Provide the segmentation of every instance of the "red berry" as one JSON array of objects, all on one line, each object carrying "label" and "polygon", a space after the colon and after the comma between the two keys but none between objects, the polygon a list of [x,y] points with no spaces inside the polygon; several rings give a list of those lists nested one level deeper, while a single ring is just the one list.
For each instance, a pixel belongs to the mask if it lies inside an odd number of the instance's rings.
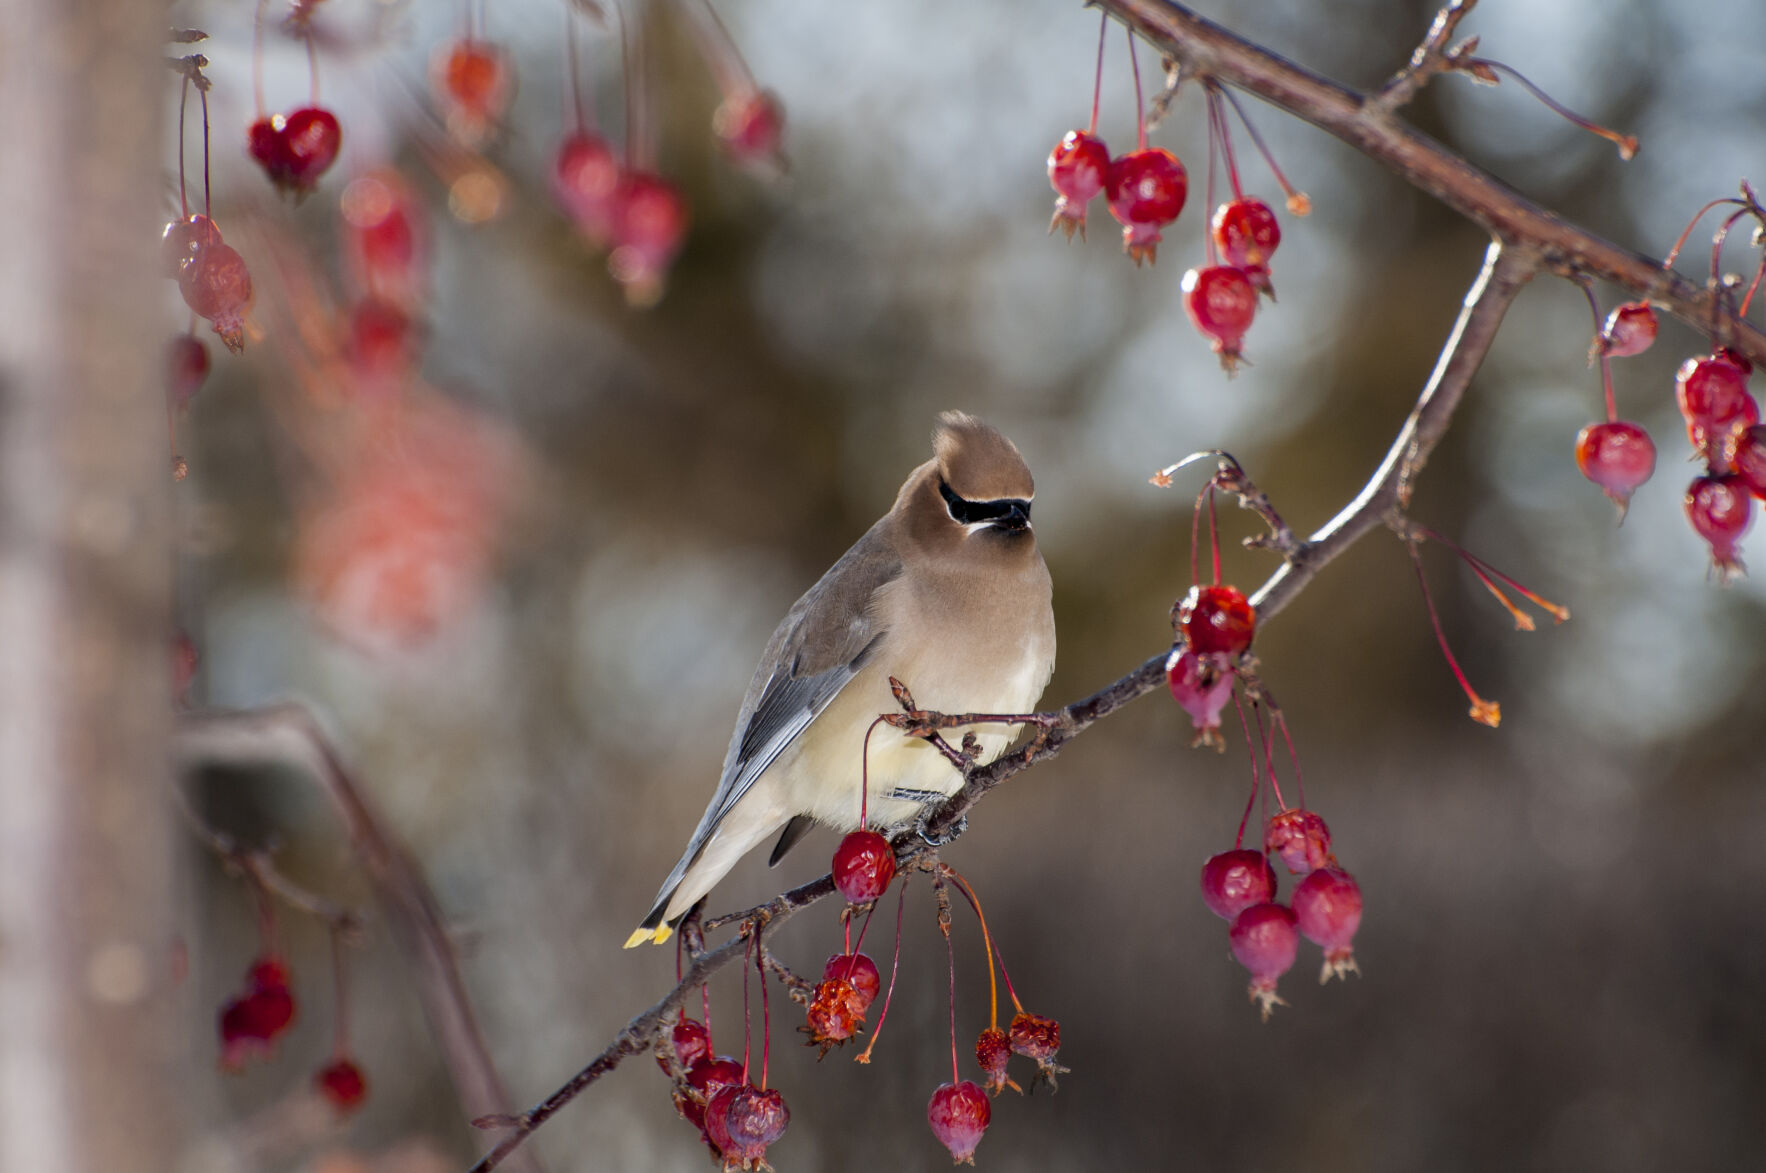
[{"label": "red berry", "polygon": [[1585,477],[1602,488],[1605,494],[1618,508],[1622,520],[1632,493],[1652,475],[1655,464],[1655,448],[1647,432],[1639,425],[1624,420],[1589,425],[1582,429],[1577,438],[1575,452],[1577,465]]},{"label": "red berry", "polygon": [[[672,1029],[669,1042],[663,1045],[673,1051],[677,1069],[684,1073],[689,1071],[701,1060],[709,1055],[709,1032],[703,1023],[689,1017],[682,1017]],[[658,1063],[665,1073],[670,1070],[664,1049],[659,1046],[657,1056]]]},{"label": "red berry", "polygon": [[320,1094],[342,1113],[352,1112],[360,1107],[367,1095],[367,1085],[364,1075],[355,1063],[347,1059],[338,1059],[316,1073],[315,1084]]},{"label": "red berry", "polygon": [[411,321],[395,304],[371,297],[354,307],[349,316],[346,352],[351,372],[355,375],[359,389],[382,391],[402,382],[410,372],[416,356],[415,332]]},{"label": "red berry", "polygon": [[419,212],[415,199],[397,174],[389,171],[360,176],[346,187],[339,202],[346,226],[346,252],[357,280],[374,296],[409,310],[422,301],[423,272]]},{"label": "red berry", "polygon": [[1048,155],[1047,168],[1050,183],[1057,195],[1050,231],[1061,226],[1069,241],[1076,230],[1084,239],[1087,204],[1104,188],[1111,161],[1107,147],[1099,137],[1085,131],[1070,130]]},{"label": "red berry", "polygon": [[290,983],[290,972],[285,961],[273,954],[266,954],[257,959],[248,971],[247,980],[249,986],[254,991],[279,989],[286,990]]},{"label": "red berry", "polygon": [[1654,311],[1647,302],[1629,302],[1614,308],[1607,317],[1597,345],[1600,352],[1614,358],[1634,356],[1648,350],[1657,336],[1658,324]]},{"label": "red berry", "polygon": [[986,1087],[988,1092],[996,1095],[1009,1085],[1015,1090],[1022,1090],[1008,1077],[1007,1070],[1010,1055],[1012,1051],[1007,1033],[995,1027],[981,1032],[977,1040],[975,1052],[977,1062],[986,1076]]},{"label": "red berry", "polygon": [[1266,269],[1269,259],[1281,241],[1280,226],[1272,210],[1262,201],[1253,197],[1244,197],[1225,203],[1216,211],[1212,223],[1212,234],[1225,265],[1243,270],[1253,267]]},{"label": "red berry", "polygon": [[1701,476],[1690,485],[1684,500],[1686,514],[1693,527],[1710,546],[1713,565],[1723,577],[1742,572],[1737,542],[1751,523],[1752,502],[1746,482],[1739,475]]},{"label": "red berry", "polygon": [[212,243],[197,250],[192,261],[185,266],[179,277],[180,292],[191,311],[211,322],[215,332],[232,352],[242,351],[244,343],[243,314],[250,304],[252,289],[249,272],[239,252],[224,243]]},{"label": "red berry", "polygon": [[1731,446],[1730,462],[1735,471],[1755,497],[1766,499],[1766,425],[1756,425],[1738,434]]},{"label": "red berry", "polygon": [[1211,745],[1224,753],[1225,743],[1220,731],[1220,713],[1231,698],[1234,678],[1230,671],[1222,669],[1211,660],[1204,660],[1184,646],[1173,649],[1167,663],[1168,686],[1174,698],[1191,717],[1195,733],[1191,746]]},{"label": "red berry", "polygon": [[1323,947],[1325,955],[1321,984],[1333,976],[1346,977],[1349,972],[1360,972],[1350,944],[1358,929],[1362,913],[1362,895],[1358,884],[1350,874],[1335,867],[1325,867],[1310,873],[1297,887],[1291,899],[1291,906],[1299,930],[1306,938]]},{"label": "red berry", "polygon": [[1721,459],[1723,448],[1732,433],[1759,422],[1758,408],[1746,389],[1748,373],[1729,353],[1720,353],[1705,357],[1685,360],[1677,375],[1677,403],[1688,425],[1689,438],[1701,456]]},{"label": "red berry", "polygon": [[1327,825],[1321,816],[1310,810],[1294,809],[1279,812],[1268,820],[1265,833],[1265,848],[1268,853],[1280,857],[1290,874],[1303,875],[1326,865],[1331,859],[1331,836]]},{"label": "red berry", "polygon": [[577,132],[566,137],[560,145],[554,163],[552,181],[554,197],[577,229],[592,246],[604,249],[612,238],[617,207],[615,198],[622,173],[617,156],[604,139],[584,132]]},{"label": "red berry", "polygon": [[775,95],[764,91],[750,91],[725,99],[713,114],[713,131],[734,159],[741,163],[755,165],[777,165],[784,120],[782,108]]},{"label": "red berry", "polygon": [[741,1063],[728,1056],[718,1056],[714,1058],[702,1057],[688,1068],[685,1081],[689,1090],[694,1093],[702,1104],[707,1101],[721,1088],[740,1085],[743,1080],[743,1069]]},{"label": "red berry", "polygon": [[193,335],[187,333],[174,336],[169,342],[166,355],[166,390],[169,404],[177,411],[185,410],[206,379],[210,365],[206,346]]},{"label": "red berry", "polygon": [[1209,339],[1224,369],[1231,375],[1242,358],[1241,341],[1253,322],[1259,296],[1246,274],[1237,268],[1218,265],[1186,271],[1182,284],[1185,307],[1196,328]]},{"label": "red berry", "polygon": [[1215,915],[1230,921],[1249,906],[1274,901],[1278,879],[1263,852],[1246,849],[1238,849],[1216,854],[1207,860],[1201,871],[1201,888],[1205,904]]},{"label": "red berry", "polygon": [[625,289],[628,300],[635,305],[651,305],[660,297],[667,271],[684,238],[688,223],[688,205],[676,189],[661,177],[643,172],[628,172],[616,190],[613,241],[614,247],[609,259],[609,270]]},{"label": "red berry", "polygon": [[1263,903],[1246,908],[1233,921],[1230,932],[1231,948],[1235,958],[1251,973],[1250,998],[1260,1004],[1263,1018],[1267,1020],[1274,1005],[1285,1004],[1276,994],[1277,981],[1295,962],[1298,946],[1295,915],[1288,907],[1273,903]]},{"label": "red berry", "polygon": [[165,276],[175,280],[181,276],[186,266],[193,262],[199,250],[208,245],[221,243],[222,237],[218,227],[207,216],[196,214],[167,224],[162,234],[162,254]]},{"label": "red berry", "polygon": [[896,866],[893,852],[887,840],[875,832],[860,829],[847,834],[837,848],[832,861],[832,874],[837,887],[850,904],[866,904],[882,896],[895,876]]},{"label": "red berry", "polygon": [[880,974],[873,960],[862,953],[838,954],[830,957],[824,967],[823,980],[838,978],[848,982],[855,990],[863,1003],[861,1010],[866,1009],[875,999],[881,988]]},{"label": "red berry", "polygon": [[299,196],[311,191],[320,177],[335,161],[341,145],[341,128],[334,114],[320,107],[305,107],[286,114],[257,119],[248,130],[248,150],[276,187]]},{"label": "red berry", "polygon": [[790,1114],[782,1094],[775,1090],[765,1090],[749,1085],[735,1090],[725,1113],[725,1130],[730,1142],[722,1146],[726,1159],[739,1161],[744,1169],[764,1167],[766,1150],[781,1138],[789,1123]]},{"label": "red berry", "polygon": [[245,995],[229,1000],[223,1007],[217,1023],[222,1044],[221,1065],[228,1070],[237,1070],[250,1057],[270,1054],[272,1042],[291,1026],[296,1014],[296,1005],[288,985],[289,975],[285,963],[273,955],[265,955],[254,962],[247,974]]},{"label": "red berry", "polygon": [[1144,260],[1156,262],[1156,248],[1162,237],[1159,229],[1179,217],[1187,195],[1187,175],[1180,161],[1170,152],[1160,148],[1147,148],[1128,153],[1112,161],[1106,174],[1105,189],[1110,212],[1123,226],[1124,249],[1137,264]]},{"label": "red berry", "polygon": [[975,1082],[965,1080],[959,1083],[943,1083],[935,1090],[928,1104],[928,1121],[935,1136],[951,1154],[955,1162],[973,1164],[973,1155],[990,1122],[991,1106],[987,1096]]},{"label": "red berry", "polygon": [[433,59],[431,71],[432,85],[444,109],[444,117],[451,133],[467,146],[476,146],[486,138],[502,115],[511,97],[512,75],[504,55],[497,46],[467,38],[443,46]]},{"label": "red berry", "polygon": [[739,1079],[737,1083],[721,1087],[710,1096],[704,1105],[701,1125],[704,1137],[715,1153],[722,1157],[727,1157],[734,1143],[729,1130],[729,1110],[737,1094],[745,1086]]},{"label": "red berry", "polygon": [[1242,592],[1229,585],[1193,586],[1178,608],[1178,624],[1188,650],[1198,656],[1223,656],[1236,659],[1248,649],[1254,636],[1256,613]]}]

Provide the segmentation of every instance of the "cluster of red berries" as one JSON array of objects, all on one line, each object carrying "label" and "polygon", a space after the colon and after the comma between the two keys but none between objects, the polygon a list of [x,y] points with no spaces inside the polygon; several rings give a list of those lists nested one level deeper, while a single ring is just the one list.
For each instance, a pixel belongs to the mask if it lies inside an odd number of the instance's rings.
[{"label": "cluster of red berries", "polygon": [[1231,698],[1238,663],[1249,648],[1255,633],[1256,613],[1244,594],[1233,585],[1195,585],[1175,609],[1174,619],[1180,638],[1166,663],[1168,690],[1191,717],[1195,735],[1191,745],[1211,746],[1224,752],[1220,715]]},{"label": "cluster of red berries", "polygon": [[[1676,401],[1685,422],[1693,457],[1704,462],[1706,471],[1690,483],[1683,501],[1688,522],[1709,547],[1713,567],[1723,579],[1742,571],[1738,542],[1751,524],[1754,498],[1766,499],[1766,427],[1761,427],[1759,404],[1747,388],[1753,365],[1736,351],[1720,348],[1707,355],[1687,358],[1676,375]],[[1586,426],[1577,437],[1575,453],[1579,470],[1619,506],[1621,518],[1633,492],[1653,474],[1656,456],[1654,444],[1642,426],[1616,418],[1607,360],[1643,353],[1657,335],[1656,315],[1647,302],[1630,302],[1613,309],[1595,342],[1595,353],[1602,364],[1608,410],[1607,421]]]},{"label": "cluster of red berries", "polygon": [[783,1096],[776,1090],[760,1088],[750,1082],[745,1065],[728,1056],[714,1056],[708,1026],[685,1015],[674,1026],[667,1041],[658,1046],[658,1063],[675,1080],[674,1101],[681,1116],[700,1130],[701,1136],[722,1168],[767,1169],[766,1150],[783,1136],[791,1117]]},{"label": "cluster of red berries", "polygon": [[[1306,809],[1283,809],[1266,822],[1263,851],[1240,848],[1214,855],[1202,867],[1200,881],[1204,902],[1211,911],[1230,922],[1229,938],[1233,955],[1250,974],[1249,997],[1258,1004],[1266,1022],[1275,1004],[1285,1004],[1277,993],[1277,981],[1295,963],[1300,935],[1324,948],[1324,961],[1320,982],[1359,971],[1351,944],[1361,920],[1362,900],[1359,886],[1351,874],[1337,866],[1327,825],[1319,815]],[[1302,876],[1287,906],[1277,902],[1277,879],[1269,857],[1279,857],[1291,875]]]}]

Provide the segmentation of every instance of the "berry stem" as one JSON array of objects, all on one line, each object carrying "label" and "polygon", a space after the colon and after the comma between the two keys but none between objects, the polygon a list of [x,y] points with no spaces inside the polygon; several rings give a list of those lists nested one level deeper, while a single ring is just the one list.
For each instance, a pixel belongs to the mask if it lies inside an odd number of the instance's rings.
[{"label": "berry stem", "polygon": [[942,875],[934,881],[940,898],[939,924],[946,941],[949,984],[948,1006],[949,1010],[950,1046],[952,1065],[952,1084],[958,1083],[959,1075],[956,1041],[956,993],[953,943],[947,894],[943,890]]},{"label": "berry stem", "polygon": [[880,724],[886,723],[885,716],[878,716],[868,728],[861,749],[861,799],[859,829],[866,829],[868,825],[868,747],[871,735]]},{"label": "berry stem", "polygon": [[1230,135],[1230,128],[1221,99],[1221,86],[1210,84],[1207,88],[1212,131],[1218,132],[1229,179],[1235,200],[1244,198]]},{"label": "berry stem", "polygon": [[1745,318],[1752,300],[1762,283],[1762,278],[1766,276],[1766,251],[1763,251],[1760,263],[1756,268],[1755,274],[1737,310],[1737,316]]},{"label": "berry stem", "polygon": [[[1215,197],[1217,158],[1216,108],[1213,90],[1207,90],[1206,97],[1209,121],[1207,173],[1205,183],[1206,206],[1210,209],[1215,208]],[[1210,267],[1217,264],[1216,247],[1212,231],[1204,232],[1205,263]]]},{"label": "berry stem", "polygon": [[574,128],[579,135],[585,130],[586,120],[580,74],[578,39],[574,6],[567,4],[565,8],[566,26],[565,46],[567,69],[570,85],[571,112],[574,118]]},{"label": "berry stem", "polygon": [[181,85],[179,116],[179,141],[178,152],[180,219],[187,220],[189,216],[187,197],[185,150],[185,135],[187,103],[190,81],[186,74]]},{"label": "berry stem", "polygon": [[[757,956],[758,924],[750,934],[744,950],[745,962],[743,969],[744,1043],[743,1071],[742,1076],[744,1085],[749,1082],[751,1047],[751,999],[749,987],[749,977],[746,959],[752,956]],[[756,964],[757,969],[762,964],[757,957]]]},{"label": "berry stem", "polygon": [[1099,42],[1094,83],[1094,95],[1090,122],[1086,133],[1095,135],[1097,127],[1101,94],[1101,86],[1108,21],[1108,13],[1101,13]]},{"label": "berry stem", "polygon": [[1130,50],[1131,68],[1134,82],[1138,149],[1142,151],[1147,149],[1148,141],[1141,80],[1132,29],[1127,29],[1126,33]]},{"label": "berry stem", "polygon": [[1479,67],[1505,74],[1514,79],[1547,108],[1574,125],[1611,142],[1616,146],[1622,159],[1629,161],[1638,151],[1638,141],[1635,136],[1622,134],[1600,125],[1575,113],[1556,101],[1517,70],[1505,64],[1487,58],[1463,58],[1459,65],[1469,73]]},{"label": "berry stem", "polygon": [[334,998],[334,1059],[345,1059],[350,1055],[347,991],[343,942],[337,926],[333,925],[330,932],[333,958]]},{"label": "berry stem", "polygon": [[1602,342],[1604,323],[1597,300],[1589,283],[1583,280],[1580,285],[1588,301],[1595,324],[1595,339],[1594,352],[1598,358],[1602,380],[1608,423],[1617,420],[1616,404],[1611,374],[1610,359]]},{"label": "berry stem", "polygon": [[258,0],[255,8],[252,53],[253,88],[256,116],[260,120],[266,116],[267,109],[264,95],[263,72],[263,18],[267,0]]},{"label": "berry stem", "polygon": [[642,6],[627,16],[624,6],[616,5],[613,10],[619,14],[626,95],[627,142],[626,149],[628,168],[635,171],[649,171],[654,169],[655,144],[652,140],[649,113],[649,88],[645,62]]},{"label": "berry stem", "polygon": [[907,882],[905,877],[898,896],[898,910],[892,966],[889,986],[882,1009],[870,1040],[863,1052],[854,1058],[856,1062],[866,1064],[870,1062],[871,1053],[879,1038],[891,1004],[899,970],[901,934]]},{"label": "berry stem", "polygon": [[199,97],[202,114],[203,136],[203,172],[204,194],[204,215],[212,218],[211,186],[210,179],[210,136],[209,113],[205,87],[198,86]]},{"label": "berry stem", "polygon": [[726,96],[754,94],[758,86],[734,39],[708,0],[690,0],[678,6],[687,18],[689,27],[722,95]]},{"label": "berry stem", "polygon": [[1295,785],[1300,809],[1306,809],[1306,801],[1304,795],[1303,775],[1294,742],[1283,712],[1273,699],[1265,691],[1264,700],[1271,714],[1272,728],[1279,727],[1284,738],[1294,772]]},{"label": "berry stem", "polygon": [[1260,777],[1256,752],[1251,736],[1249,723],[1246,717],[1240,691],[1236,687],[1233,692],[1234,703],[1247,744],[1247,749],[1252,775],[1251,790],[1235,841],[1235,850],[1242,848],[1244,834],[1247,827],[1250,814],[1260,795]]},{"label": "berry stem", "polygon": [[1422,591],[1429,617],[1440,647],[1456,678],[1471,702],[1470,715],[1475,721],[1496,728],[1501,720],[1499,703],[1481,698],[1472,687],[1447,643],[1426,579],[1416,541],[1411,539],[1407,545]]},{"label": "berry stem", "polygon": [[1566,622],[1571,616],[1569,609],[1548,600],[1529,589],[1513,578],[1441,534],[1426,527],[1416,527],[1419,535],[1444,545],[1466,561],[1484,583],[1518,618],[1526,620],[1523,630],[1534,630],[1531,618],[1520,613],[1491,581],[1489,576],[1494,576],[1551,615],[1556,623]]},{"label": "berry stem", "polygon": [[1213,585],[1221,585],[1221,568],[1215,486],[1211,480],[1208,488],[1207,497],[1208,501],[1213,580]]},{"label": "berry stem", "polygon": [[1684,247],[1698,223],[1708,212],[1719,206],[1732,204],[1746,206],[1746,202],[1736,197],[1725,197],[1709,201],[1697,211],[1676,240],[1662,262],[1662,270],[1667,271],[1672,269],[1682,248]]},{"label": "berry stem", "polygon": [[309,31],[304,38],[309,67],[310,105],[317,107],[320,101],[319,74],[316,52],[313,40]]},{"label": "berry stem", "polygon": [[[1720,262],[1721,253],[1729,232],[1739,220],[1752,213],[1752,209],[1745,207],[1727,217],[1714,235],[1711,258],[1711,289],[1722,291],[1722,295],[1726,295],[1730,291],[1722,278]],[[1713,302],[1714,315],[1718,306]]]},{"label": "berry stem", "polygon": [[1270,169],[1284,195],[1287,207],[1291,214],[1302,217],[1310,213],[1311,203],[1309,197],[1292,186],[1280,168],[1270,150],[1234,93],[1226,87],[1221,87],[1221,92],[1236,114]]},{"label": "berry stem", "polygon": [[997,1029],[997,981],[995,971],[995,949],[986,920],[977,896],[967,881],[948,865],[941,864],[941,871],[953,881],[976,913],[982,930],[989,963],[990,995],[990,1027]]},{"label": "berry stem", "polygon": [[756,946],[756,965],[761,992],[761,997],[763,1012],[763,1040],[761,1073],[759,1086],[762,1090],[766,1090],[770,1060],[770,1005],[769,988],[764,963],[764,950],[760,944],[760,928],[757,924],[755,936]]}]

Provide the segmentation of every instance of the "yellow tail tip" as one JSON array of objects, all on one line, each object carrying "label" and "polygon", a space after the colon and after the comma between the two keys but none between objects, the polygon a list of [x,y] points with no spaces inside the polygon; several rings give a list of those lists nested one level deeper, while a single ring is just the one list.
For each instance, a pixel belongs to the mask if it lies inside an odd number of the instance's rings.
[{"label": "yellow tail tip", "polygon": [[653,929],[643,928],[636,929],[628,938],[623,947],[630,949],[646,943],[653,943],[659,945],[666,943],[674,935],[674,929],[666,924]]}]

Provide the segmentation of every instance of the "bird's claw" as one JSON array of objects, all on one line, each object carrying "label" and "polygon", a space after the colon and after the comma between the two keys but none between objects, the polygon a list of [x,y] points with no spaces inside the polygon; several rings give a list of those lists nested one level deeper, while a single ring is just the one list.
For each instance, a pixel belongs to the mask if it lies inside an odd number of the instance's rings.
[{"label": "bird's claw", "polygon": [[940,848],[953,842],[967,830],[967,818],[966,814],[957,819],[943,835],[935,837],[928,833],[929,819],[923,816],[916,824],[915,833],[924,843],[933,848]]}]

